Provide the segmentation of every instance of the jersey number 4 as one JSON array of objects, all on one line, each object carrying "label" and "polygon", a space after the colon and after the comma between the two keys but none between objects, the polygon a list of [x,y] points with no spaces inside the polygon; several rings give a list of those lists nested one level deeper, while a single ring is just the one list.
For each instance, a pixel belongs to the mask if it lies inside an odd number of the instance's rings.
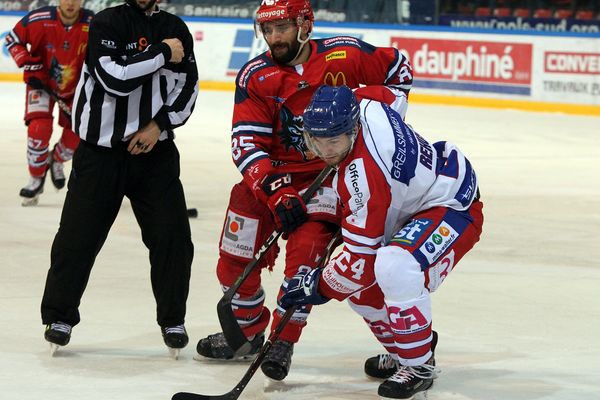
[{"label": "jersey number 4", "polygon": [[342,251],[339,256],[335,260],[335,265],[343,272],[347,272],[348,268],[354,273],[352,278],[358,281],[361,277],[364,272],[365,262],[364,258],[359,258],[354,262],[350,265],[348,265],[351,261],[351,254],[347,251]]}]

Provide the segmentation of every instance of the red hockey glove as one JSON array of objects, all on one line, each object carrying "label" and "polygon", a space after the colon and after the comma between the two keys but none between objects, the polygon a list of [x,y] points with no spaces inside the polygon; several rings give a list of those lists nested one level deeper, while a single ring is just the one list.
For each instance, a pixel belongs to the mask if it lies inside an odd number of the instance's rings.
[{"label": "red hockey glove", "polygon": [[23,65],[24,70],[23,77],[24,82],[28,84],[31,78],[36,78],[44,84],[46,84],[48,80],[48,73],[45,68],[40,57],[30,57]]},{"label": "red hockey glove", "polygon": [[263,191],[268,195],[267,205],[275,217],[275,221],[278,229],[287,234],[295,230],[307,220],[307,210],[303,200],[299,194],[291,185],[291,178],[290,174],[275,174],[268,175],[262,180],[261,184]]}]

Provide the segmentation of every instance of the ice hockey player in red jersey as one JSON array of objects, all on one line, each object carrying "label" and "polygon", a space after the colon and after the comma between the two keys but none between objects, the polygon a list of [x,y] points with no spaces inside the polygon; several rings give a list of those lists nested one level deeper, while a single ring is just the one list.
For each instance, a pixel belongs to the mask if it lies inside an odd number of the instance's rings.
[{"label": "ice hockey player in red jersey", "polygon": [[329,164],[338,168],[333,184],[342,206],[343,250],[323,268],[300,272],[290,280],[280,301],[283,307],[323,304],[331,299],[348,300],[352,308],[363,317],[388,354],[371,357],[365,364],[365,372],[370,376],[386,379],[379,387],[378,393],[382,398],[405,399],[431,387],[436,374],[433,350],[438,337],[433,330],[430,293],[436,290],[460,260],[480,238],[483,222],[482,203],[479,199],[478,180],[470,163],[454,144],[444,141],[431,144],[406,124],[387,99],[373,95],[369,87],[356,90],[364,99],[359,102],[351,88],[324,86],[316,91],[303,116],[305,137],[309,149]]},{"label": "ice hockey player in red jersey", "polygon": [[[397,49],[376,47],[350,36],[311,40],[314,16],[309,0],[263,0],[256,14],[256,32],[264,37],[269,49],[247,63],[237,75],[231,139],[233,161],[244,178],[232,190],[220,241],[217,276],[224,290],[232,285],[256,252],[275,228],[281,230],[287,240],[286,247],[283,289],[299,269],[313,268],[339,224],[337,200],[329,179],[306,205],[300,195],[326,165],[307,149],[302,134],[302,114],[314,90],[323,84],[346,85],[355,88],[362,84],[385,85],[405,102],[412,83],[412,69],[407,59]],[[253,347],[248,356],[255,355],[264,340],[264,332],[270,322],[270,311],[264,306],[265,293],[261,285],[261,268],[272,268],[279,251],[275,245],[239,289],[232,303],[237,321]],[[289,372],[294,344],[298,342],[311,307],[307,306],[298,309],[262,363],[261,368],[265,375],[276,380],[283,380]],[[201,356],[217,359],[232,359],[234,355],[222,332],[200,339],[196,349]],[[274,310],[272,329],[280,320],[284,310],[279,306]]]},{"label": "ice hockey player in red jersey", "polygon": [[39,196],[43,191],[46,174],[49,169],[52,181],[57,190],[65,186],[63,163],[71,159],[80,139],[71,129],[70,115],[63,110],[59,111],[58,123],[63,128],[61,137],[55,145],[53,150],[49,151],[49,143],[53,128],[53,113],[54,105],[58,99],[70,108],[86,52],[89,23],[94,13],[81,7],[81,0],[59,0],[58,6],[47,6],[32,11],[20,20],[6,37],[6,47],[18,66],[23,69],[23,78],[26,84],[25,121],[27,128],[27,155],[30,177],[30,181],[20,192],[24,206],[37,204]]}]

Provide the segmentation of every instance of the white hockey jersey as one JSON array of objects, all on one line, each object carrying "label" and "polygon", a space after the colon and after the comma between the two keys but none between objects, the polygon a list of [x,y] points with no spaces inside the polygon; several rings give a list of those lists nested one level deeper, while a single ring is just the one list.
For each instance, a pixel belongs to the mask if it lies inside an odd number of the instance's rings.
[{"label": "white hockey jersey", "polygon": [[[342,205],[342,232],[345,248],[332,262],[341,271],[356,271],[356,279],[365,271],[372,270],[377,248],[387,244],[394,234],[414,215],[424,210],[439,206],[452,208],[460,211],[468,209],[476,196],[477,188],[477,179],[470,163],[456,146],[449,142],[429,143],[404,122],[399,114],[386,104],[366,99],[360,102],[362,128],[351,151],[340,165],[333,182]],[[362,288],[353,279],[345,279],[327,267],[322,275],[329,288],[327,295],[340,299]]]}]

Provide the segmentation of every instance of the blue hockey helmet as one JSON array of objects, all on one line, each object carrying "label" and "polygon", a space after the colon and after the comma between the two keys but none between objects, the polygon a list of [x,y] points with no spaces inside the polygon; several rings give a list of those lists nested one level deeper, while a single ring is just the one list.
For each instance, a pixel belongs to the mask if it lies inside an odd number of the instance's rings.
[{"label": "blue hockey helmet", "polygon": [[349,153],[353,146],[359,127],[360,109],[356,98],[352,90],[346,86],[335,87],[324,85],[317,89],[303,115],[304,133],[304,139],[309,150],[331,165],[336,165]]},{"label": "blue hockey helmet", "polygon": [[334,137],[343,134],[350,134],[356,126],[360,115],[360,111],[357,100],[353,92],[349,87],[344,85],[336,87],[332,86],[322,85],[317,89],[305,111],[303,116],[304,130],[314,137]]}]

